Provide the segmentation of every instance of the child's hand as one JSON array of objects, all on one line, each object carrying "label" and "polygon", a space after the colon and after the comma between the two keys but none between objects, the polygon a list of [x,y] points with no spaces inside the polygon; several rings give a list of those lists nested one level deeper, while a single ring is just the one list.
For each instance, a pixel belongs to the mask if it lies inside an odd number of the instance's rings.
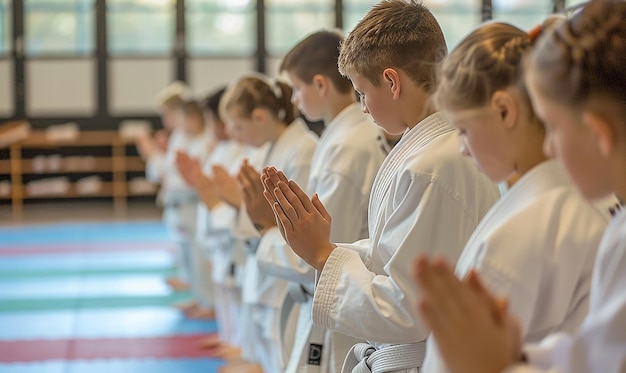
[{"label": "child's hand", "polygon": [[247,160],[244,160],[240,169],[237,179],[241,187],[243,200],[245,204],[247,213],[253,222],[255,226],[261,233],[276,225],[276,221],[274,213],[270,205],[263,196],[263,185],[261,181],[261,176],[254,168],[249,165]]},{"label": "child's hand", "polygon": [[[277,201],[274,196],[274,190],[277,186],[278,182],[282,179],[279,178],[282,177],[284,182],[288,182],[288,181],[282,172],[279,176],[275,168],[271,167],[267,167],[262,171],[261,180],[263,187],[263,195],[274,213],[273,205],[278,202]],[[274,214],[275,218],[275,222],[280,231],[282,236],[286,239],[285,233],[282,225],[278,217]]]},{"label": "child's hand", "polygon": [[203,175],[202,168],[198,159],[192,158],[186,153],[182,151],[178,151],[176,154],[176,162],[177,168],[179,172],[187,184],[197,189],[200,183],[200,181]]},{"label": "child's hand", "polygon": [[475,273],[470,275],[464,283],[458,280],[450,266],[442,260],[430,261],[422,256],[416,263],[416,281],[422,292],[422,299],[419,306],[419,310],[426,323],[431,329],[442,356],[451,371],[457,373],[498,373],[521,358],[519,324],[507,311],[506,302],[490,294],[484,287]]},{"label": "child's hand", "polygon": [[154,154],[157,152],[157,147],[154,141],[151,136],[145,135],[140,135],[135,140],[135,144],[138,152],[140,156],[143,160],[147,160]]},{"label": "child's hand", "polygon": [[169,137],[168,133],[164,130],[158,130],[154,135],[154,142],[156,146],[160,151],[165,152],[167,151],[167,148]]},{"label": "child's hand", "polygon": [[213,171],[213,184],[218,195],[223,201],[237,209],[241,206],[242,198],[239,184],[235,178],[229,174],[227,170],[218,165],[214,165],[212,169]]},{"label": "child's hand", "polygon": [[267,196],[268,200],[275,200],[272,207],[281,227],[285,239],[295,253],[317,270],[322,270],[329,256],[336,246],[330,242],[331,218],[316,194],[310,201],[305,192],[293,181],[285,182],[286,178],[283,173],[272,168],[267,173],[266,188],[277,185],[272,191],[267,190],[265,192],[274,196]]},{"label": "child's hand", "polygon": [[204,174],[201,174],[196,189],[200,199],[210,210],[223,201],[218,194],[211,178],[210,178]]}]

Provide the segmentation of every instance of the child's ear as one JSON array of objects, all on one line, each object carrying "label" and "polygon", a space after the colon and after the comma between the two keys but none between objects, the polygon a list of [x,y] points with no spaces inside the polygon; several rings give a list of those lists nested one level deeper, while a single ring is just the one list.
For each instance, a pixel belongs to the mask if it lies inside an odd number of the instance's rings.
[{"label": "child's ear", "polygon": [[392,94],[394,100],[399,99],[400,93],[400,77],[398,73],[395,69],[390,68],[386,68],[382,73],[383,77],[383,84],[388,85]]},{"label": "child's ear", "polygon": [[518,110],[517,105],[515,100],[511,94],[505,91],[496,91],[492,96],[491,103],[492,107],[496,110],[502,123],[509,129],[514,127],[516,123],[518,115]]},{"label": "child's ear", "polygon": [[323,75],[319,74],[315,74],[312,80],[312,83],[316,89],[320,97],[325,97],[328,92],[328,88],[329,83],[327,79]]},{"label": "child's ear", "polygon": [[263,110],[259,108],[257,108],[253,110],[251,114],[251,118],[254,124],[257,124],[264,123],[266,119],[267,113]]},{"label": "child's ear", "polygon": [[603,157],[609,156],[614,150],[616,144],[617,138],[616,130],[613,126],[614,124],[604,116],[598,113],[589,111],[584,111],[582,114],[582,123],[589,128]]}]

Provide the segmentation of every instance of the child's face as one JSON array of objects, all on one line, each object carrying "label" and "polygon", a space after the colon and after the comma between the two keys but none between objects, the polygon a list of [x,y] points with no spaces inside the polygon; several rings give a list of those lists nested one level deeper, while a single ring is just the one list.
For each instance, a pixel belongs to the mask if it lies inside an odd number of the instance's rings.
[{"label": "child's face", "polygon": [[600,152],[596,137],[587,126],[583,123],[580,110],[576,108],[572,108],[548,99],[538,88],[533,74],[529,73],[526,79],[528,89],[536,114],[545,123],[546,133],[544,145],[544,152],[549,156],[558,159],[562,164],[583,195],[588,199],[596,199],[604,197],[612,193],[609,173]]},{"label": "child's face", "polygon": [[183,127],[186,132],[192,135],[197,135],[201,133],[204,129],[204,125],[203,118],[199,115],[190,113],[184,116],[184,123]]},{"label": "child's face", "polygon": [[205,110],[204,112],[205,124],[205,128],[211,132],[213,136],[216,140],[221,141],[228,140],[228,136],[226,132],[225,124],[211,111]]},{"label": "child's face", "polygon": [[293,104],[297,106],[300,112],[310,121],[317,121],[323,119],[324,114],[323,111],[324,107],[322,98],[318,90],[315,85],[315,80],[308,84],[302,80],[296,75],[289,71],[287,74],[291,83],[293,88],[293,92],[291,100]]},{"label": "child's face", "polygon": [[350,73],[349,76],[355,90],[359,94],[363,112],[370,114],[375,123],[391,134],[401,134],[406,130],[406,126],[402,122],[398,110],[395,110],[393,95],[386,83],[387,82],[383,82],[377,87],[366,78],[360,74],[356,73]]},{"label": "child's face", "polygon": [[499,112],[490,106],[474,109],[455,111],[446,111],[446,115],[459,131],[461,142],[461,151],[463,155],[471,156],[480,171],[495,183],[506,181],[515,171],[513,148],[504,126],[501,122]]},{"label": "child's face", "polygon": [[247,117],[241,114],[240,110],[236,107],[230,108],[232,109],[227,110],[226,127],[227,134],[233,139],[238,142],[257,147],[262,146],[267,140],[265,137],[261,127],[251,117]]},{"label": "child's face", "polygon": [[161,118],[164,129],[170,131],[182,124],[184,121],[184,114],[182,110],[177,108],[171,108],[163,105],[161,112]]}]

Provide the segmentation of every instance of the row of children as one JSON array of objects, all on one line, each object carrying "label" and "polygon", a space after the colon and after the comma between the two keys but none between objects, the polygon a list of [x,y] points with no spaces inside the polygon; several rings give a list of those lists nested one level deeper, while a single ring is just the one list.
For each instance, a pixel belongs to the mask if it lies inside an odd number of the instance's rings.
[{"label": "row of children", "polygon": [[[212,162],[214,147],[202,174],[191,145],[184,148],[191,156],[179,155],[179,170],[208,209],[197,226],[212,242],[201,249],[187,248],[192,283],[198,283],[197,272],[213,270],[216,312],[223,342],[241,347],[243,359],[259,364],[264,372],[489,372],[552,369],[556,372],[623,372],[626,368],[626,298],[619,291],[626,272],[621,211],[609,224],[608,210],[588,202],[614,193],[624,197],[626,83],[620,69],[626,53],[626,2],[615,0],[595,0],[570,19],[556,18],[529,33],[503,23],[484,24],[470,34],[447,57],[445,40],[436,19],[422,4],[409,0],[385,0],[373,8],[344,40],[330,31],[310,35],[287,54],[281,67],[294,89],[260,76],[244,77],[229,87],[212,116],[224,119],[230,140],[247,148]],[[387,133],[403,136],[388,156],[383,134],[359,111],[349,82],[360,95],[362,109]],[[325,121],[325,132],[317,140],[296,117],[290,97],[308,119]],[[299,308],[296,327],[290,323],[289,312]],[[507,183],[508,189],[500,198],[496,183]],[[445,261],[425,259],[434,255],[456,264],[454,271]],[[201,271],[192,270],[197,258],[204,258]]]}]

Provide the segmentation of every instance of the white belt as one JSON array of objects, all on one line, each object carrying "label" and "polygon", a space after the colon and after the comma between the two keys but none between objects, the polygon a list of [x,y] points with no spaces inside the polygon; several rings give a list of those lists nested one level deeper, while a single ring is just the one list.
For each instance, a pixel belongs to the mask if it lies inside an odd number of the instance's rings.
[{"label": "white belt", "polygon": [[424,359],[426,345],[426,341],[416,343],[408,344],[394,345],[377,350],[369,344],[365,343],[360,343],[353,346],[346,357],[341,373],[381,373],[412,369],[421,367]]}]

